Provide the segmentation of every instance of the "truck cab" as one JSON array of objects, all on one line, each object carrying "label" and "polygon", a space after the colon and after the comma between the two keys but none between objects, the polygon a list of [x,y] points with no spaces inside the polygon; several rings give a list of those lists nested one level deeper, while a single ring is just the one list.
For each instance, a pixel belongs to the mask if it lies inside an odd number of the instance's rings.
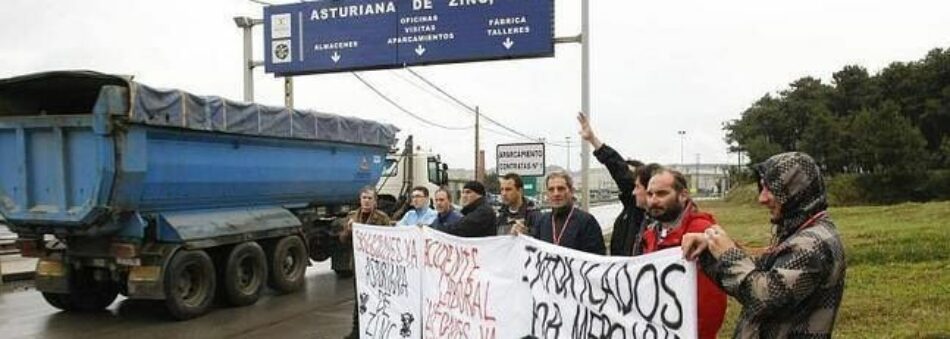
[{"label": "truck cab", "polygon": [[448,166],[442,161],[440,156],[430,151],[424,151],[419,147],[413,147],[412,137],[410,136],[401,152],[393,150],[386,158],[382,175],[376,187],[379,200],[380,208],[396,220],[402,216],[402,212],[408,208],[409,194],[413,187],[422,186],[427,188],[430,193],[430,204],[432,204],[432,196],[436,190],[448,184]]},{"label": "truck cab", "polygon": [[[384,161],[382,173],[376,187],[378,209],[389,215],[394,222],[398,222],[409,208],[411,189],[418,186],[426,187],[430,194],[430,205],[433,205],[433,196],[435,191],[448,184],[448,165],[442,162],[440,155],[427,151],[413,145],[413,138],[409,135],[402,150],[391,149]],[[332,253],[325,253],[332,258],[331,267],[339,276],[346,277],[353,275],[353,266],[352,249],[348,246],[338,246],[333,248]],[[343,221],[337,223],[334,228],[338,233],[342,227]]]}]

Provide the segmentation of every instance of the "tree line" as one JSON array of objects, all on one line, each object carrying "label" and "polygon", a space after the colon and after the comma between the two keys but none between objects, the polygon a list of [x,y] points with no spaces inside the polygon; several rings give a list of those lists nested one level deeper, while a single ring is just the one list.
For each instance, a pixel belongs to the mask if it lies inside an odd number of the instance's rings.
[{"label": "tree line", "polygon": [[788,151],[802,151],[810,154],[821,164],[826,174],[871,174],[922,173],[930,170],[950,168],[950,49],[936,48],[920,60],[908,62],[894,62],[876,74],[871,75],[865,67],[849,64],[833,74],[829,84],[810,75],[791,82],[788,88],[774,94],[766,94],[742,112],[740,118],[724,123],[725,137],[731,152],[744,152],[754,164],[772,155]]}]

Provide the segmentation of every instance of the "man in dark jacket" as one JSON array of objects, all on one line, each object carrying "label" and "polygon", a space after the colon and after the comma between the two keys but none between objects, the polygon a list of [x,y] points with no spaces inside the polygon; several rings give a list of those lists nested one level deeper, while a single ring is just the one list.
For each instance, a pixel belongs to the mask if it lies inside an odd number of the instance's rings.
[{"label": "man in dark jacket", "polygon": [[[534,238],[577,250],[595,254],[604,255],[606,251],[601,228],[594,216],[575,206],[573,202],[574,185],[571,178],[566,172],[553,172],[547,176],[546,181],[548,199],[552,207],[552,211],[542,214],[530,228],[531,234]],[[513,233],[526,232],[524,225],[518,224],[514,227]]]},{"label": "man in dark jacket", "polygon": [[644,211],[644,214],[641,222],[636,229],[636,234],[628,234],[628,240],[632,240],[632,245],[630,251],[633,256],[644,254],[644,250],[642,244],[642,238],[644,231],[649,225],[656,221],[645,210],[648,206],[647,199],[647,187],[649,182],[653,175],[664,169],[662,166],[656,163],[650,163],[637,168],[635,175],[635,187],[633,192],[636,202],[636,206]]},{"label": "man in dark jacket", "polygon": [[581,126],[580,136],[592,145],[594,155],[600,163],[605,166],[618,187],[619,193],[619,199],[623,206],[623,210],[615,219],[611,238],[609,254],[613,256],[629,256],[639,254],[634,252],[634,245],[638,236],[642,230],[644,215],[643,206],[638,205],[634,193],[636,178],[635,172],[645,164],[636,160],[626,160],[615,150],[601,141],[595,134],[591,128],[586,114],[580,113],[577,118]]},{"label": "man in dark jacket", "polygon": [[[364,187],[360,192],[360,208],[349,213],[343,221],[343,232],[339,235],[341,243],[345,246],[349,246],[349,263],[351,271],[353,266],[352,255],[353,251],[352,246],[353,241],[352,234],[353,224],[358,223],[370,225],[391,226],[392,223],[389,217],[383,212],[376,209],[377,205],[377,196],[374,187]],[[356,279],[359,277],[354,277],[353,281],[354,287],[354,302],[351,333],[344,337],[344,339],[354,339],[360,337],[358,312],[358,299],[356,285]]]},{"label": "man in dark jacket", "polygon": [[435,208],[438,214],[435,220],[429,226],[441,231],[455,224],[463,217],[461,213],[457,211],[453,208],[449,192],[446,190],[441,188],[433,194],[435,204]]},{"label": "man in dark jacket", "polygon": [[470,181],[464,185],[462,192],[462,198],[464,206],[461,212],[464,216],[454,225],[444,228],[444,232],[461,237],[483,237],[496,235],[496,216],[494,211],[484,197],[486,191],[484,185],[477,181]]},{"label": "man in dark jacket", "polygon": [[499,179],[500,189],[500,193],[503,203],[498,212],[497,221],[497,234],[509,234],[511,228],[516,222],[520,221],[527,225],[533,224],[533,221],[540,216],[540,212],[533,202],[524,198],[524,186],[522,178],[518,174],[512,173],[508,173]]},{"label": "man in dark jacket", "polygon": [[682,248],[688,259],[699,258],[702,269],[743,306],[734,334],[734,338],[830,338],[838,309],[842,300],[846,267],[844,248],[835,225],[828,215],[825,188],[817,163],[806,153],[793,152],[779,154],[754,167],[760,186],[759,203],[768,208],[773,226],[773,243],[761,256],[754,256],[736,245],[721,227],[715,226],[703,234],[691,234],[684,237]]}]

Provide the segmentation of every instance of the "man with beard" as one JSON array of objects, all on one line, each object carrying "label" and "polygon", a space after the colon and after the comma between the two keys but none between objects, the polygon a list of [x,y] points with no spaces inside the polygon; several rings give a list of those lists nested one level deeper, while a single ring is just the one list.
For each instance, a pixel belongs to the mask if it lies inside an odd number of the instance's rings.
[{"label": "man with beard", "polygon": [[[682,237],[689,232],[701,234],[716,222],[712,215],[699,211],[689,196],[686,179],[680,172],[668,169],[660,169],[649,181],[647,189],[647,212],[654,219],[643,232],[641,244],[644,253],[649,253],[668,248],[681,246]],[[726,306],[726,295],[708,275],[699,272],[697,284],[699,338],[715,338],[724,318]]]},{"label": "man with beard", "polygon": [[[601,228],[594,216],[574,205],[574,188],[572,178],[565,172],[553,172],[547,176],[546,183],[548,199],[553,211],[542,214],[535,222],[530,229],[532,237],[561,246],[594,254],[604,255],[606,251]],[[528,228],[524,224],[519,222],[512,227],[512,234],[519,234],[528,232]]]},{"label": "man with beard", "polygon": [[773,242],[761,256],[754,256],[737,246],[721,227],[715,225],[703,234],[688,234],[683,241],[682,248],[687,259],[695,260],[699,256],[701,268],[743,306],[734,334],[734,338],[830,338],[843,293],[846,268],[844,248],[835,225],[827,214],[827,203],[824,183],[818,165],[811,157],[803,153],[794,152],[776,155],[753,167],[758,178],[760,194],[757,201],[769,210],[773,231]]}]

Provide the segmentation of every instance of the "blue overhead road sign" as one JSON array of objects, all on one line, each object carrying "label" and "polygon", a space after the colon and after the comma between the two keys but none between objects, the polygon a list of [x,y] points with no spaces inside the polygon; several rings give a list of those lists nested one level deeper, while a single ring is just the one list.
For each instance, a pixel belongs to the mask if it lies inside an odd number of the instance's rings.
[{"label": "blue overhead road sign", "polygon": [[264,7],[265,67],[267,72],[279,75],[293,75],[401,67],[405,66],[530,57],[548,57],[554,55],[554,0],[324,0]]}]

